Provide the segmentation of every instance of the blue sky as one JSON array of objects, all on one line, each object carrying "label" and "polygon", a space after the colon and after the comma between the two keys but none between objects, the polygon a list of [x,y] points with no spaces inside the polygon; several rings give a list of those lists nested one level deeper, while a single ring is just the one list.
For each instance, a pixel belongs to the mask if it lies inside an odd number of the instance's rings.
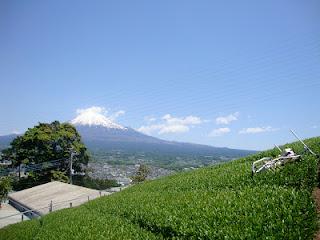
[{"label": "blue sky", "polygon": [[29,1],[2,0],[0,4],[0,135],[8,134],[16,131],[21,132],[39,122],[49,122],[54,120],[67,121],[75,118],[77,109],[85,109],[94,106],[104,108],[103,112],[119,123],[165,139],[247,149],[264,149],[294,140],[288,129],[293,128],[303,137],[318,136],[320,131],[319,93],[320,83],[320,2],[316,0],[220,1]]}]

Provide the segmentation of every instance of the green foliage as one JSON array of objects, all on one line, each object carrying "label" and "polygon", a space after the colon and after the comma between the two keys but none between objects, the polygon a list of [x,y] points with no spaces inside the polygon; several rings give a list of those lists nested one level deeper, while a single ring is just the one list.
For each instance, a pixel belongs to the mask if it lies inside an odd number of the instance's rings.
[{"label": "green foliage", "polygon": [[0,205],[1,207],[1,203],[7,198],[9,192],[10,192],[12,188],[11,183],[11,181],[10,177],[1,177],[0,180]]},{"label": "green foliage", "polygon": [[[37,168],[28,174],[28,178],[22,178],[14,182],[14,189],[19,190],[34,186],[54,180],[58,180],[66,183],[68,179],[63,172],[67,172],[68,168],[70,153],[70,149],[74,150],[77,154],[73,159],[73,168],[76,172],[81,170],[81,164],[87,164],[89,159],[85,145],[81,142],[81,138],[76,129],[68,123],[59,123],[57,120],[49,124],[45,123],[40,123],[36,126],[27,130],[24,135],[18,136],[11,142],[10,147],[2,151],[4,157],[12,160],[14,166],[19,166],[23,163],[29,165],[36,164]],[[61,159],[60,166],[54,165],[49,161]]]},{"label": "green foliage", "polygon": [[150,172],[150,169],[145,165],[141,164],[139,167],[138,171],[135,173],[137,174],[131,177],[133,183],[139,183],[145,181],[147,177]]},{"label": "green foliage", "polygon": [[[95,200],[76,208],[59,211],[43,217],[41,228],[38,220],[30,221],[30,229],[24,224],[11,225],[0,230],[0,239],[148,239],[312,239],[317,228],[317,216],[314,202],[311,196],[311,192],[317,183],[317,170],[318,160],[310,155],[303,156],[301,161],[288,164],[273,172],[265,172],[251,177],[251,165],[253,161],[265,156],[275,156],[279,154],[275,149],[244,158],[228,163],[182,173],[136,185],[118,193]],[[315,152],[320,152],[320,138],[314,138],[306,141]],[[298,153],[304,151],[300,143],[289,144]],[[29,232],[37,233],[33,235]]]},{"label": "green foliage", "polygon": [[69,181],[69,179],[67,175],[66,177],[66,172],[59,171],[53,170],[51,172],[52,178],[51,176],[51,181],[58,181],[66,183],[70,182]]},{"label": "green foliage", "polygon": [[[2,151],[5,157],[11,159],[16,167],[17,166],[22,163],[33,163],[37,164],[52,160],[61,159],[68,159],[70,155],[70,147],[78,153],[78,154],[73,163],[74,169],[79,172],[80,168],[80,163],[87,164],[89,159],[85,145],[81,142],[81,138],[76,129],[70,123],[59,123],[57,120],[49,124],[45,123],[40,123],[36,126],[27,130],[24,135],[16,137],[11,143],[9,148]],[[61,169],[66,168],[66,166],[62,166]]]},{"label": "green foliage", "polygon": [[73,184],[76,185],[94,189],[101,190],[105,190],[112,187],[118,187],[119,185],[116,180],[100,179],[95,179],[91,178],[88,176],[83,176],[75,175],[77,176],[73,176]]},{"label": "green foliage", "polygon": [[50,181],[51,177],[52,177],[50,172],[46,172],[42,174],[38,174],[33,172],[29,172],[28,177],[23,177],[19,179],[14,177],[12,185],[13,186],[13,190],[18,191],[28,188],[29,188],[46,183]]},{"label": "green foliage", "polygon": [[[19,224],[20,227],[14,231],[13,232],[8,228],[2,229],[2,233],[0,235],[0,239],[2,240],[6,239],[7,240],[21,240],[34,239],[33,237],[35,236],[40,229],[40,222],[37,220],[33,220],[29,221],[24,221],[20,223]],[[8,226],[11,227],[15,225],[13,225]]]}]

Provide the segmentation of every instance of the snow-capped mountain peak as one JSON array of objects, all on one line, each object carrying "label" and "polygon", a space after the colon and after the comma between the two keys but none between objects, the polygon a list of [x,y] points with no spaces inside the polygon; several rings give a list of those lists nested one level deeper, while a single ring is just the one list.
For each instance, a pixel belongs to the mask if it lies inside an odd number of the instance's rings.
[{"label": "snow-capped mountain peak", "polygon": [[124,130],[128,129],[112,121],[111,119],[104,115],[105,110],[103,109],[105,108],[97,107],[93,107],[85,109],[81,109],[77,111],[78,115],[75,119],[71,120],[71,124],[78,126],[80,125],[87,126],[102,126],[107,128]]}]

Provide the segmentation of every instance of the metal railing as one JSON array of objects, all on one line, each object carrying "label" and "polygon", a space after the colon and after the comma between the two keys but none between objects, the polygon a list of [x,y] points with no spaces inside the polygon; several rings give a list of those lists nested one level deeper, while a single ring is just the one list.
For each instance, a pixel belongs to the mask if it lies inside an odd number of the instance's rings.
[{"label": "metal railing", "polygon": [[[32,209],[24,211],[14,214],[2,217],[0,217],[0,221],[6,219],[21,215],[21,221],[24,221],[25,216],[29,215],[27,214],[35,215],[38,217],[40,217],[45,214],[41,214],[41,210],[48,209],[49,213],[53,211],[54,211],[54,209],[58,210],[66,208],[72,208],[77,200],[85,200],[78,204],[77,206],[94,199],[100,197],[112,194],[112,192],[103,191],[99,191],[99,194],[95,195],[89,195],[83,196],[76,198],[70,199],[63,201],[58,202],[54,202],[51,200],[48,205],[36,209]],[[15,201],[14,200],[14,204],[20,205],[21,209],[27,208],[29,207],[25,206],[24,206]],[[58,208],[59,207],[64,206],[62,205],[66,205],[66,207]],[[31,218],[35,218],[34,215],[33,217],[29,217]]]}]

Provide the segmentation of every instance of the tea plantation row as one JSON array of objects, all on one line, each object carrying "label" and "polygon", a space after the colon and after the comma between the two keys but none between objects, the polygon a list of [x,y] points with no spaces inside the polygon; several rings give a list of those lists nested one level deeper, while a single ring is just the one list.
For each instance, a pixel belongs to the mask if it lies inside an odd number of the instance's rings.
[{"label": "tea plantation row", "polygon": [[[273,172],[265,172],[251,177],[251,165],[253,161],[264,156],[275,156],[279,154],[277,150],[271,150],[220,165],[178,174],[137,185],[115,194],[95,200],[76,208],[63,210],[50,214],[38,220],[29,221],[9,226],[0,230],[0,239],[149,239],[312,239],[317,228],[317,216],[314,202],[312,198],[312,192],[317,183],[317,159],[309,154],[304,155],[299,162],[289,164]],[[320,153],[320,138],[313,138],[306,141],[314,151]],[[293,143],[288,145],[299,153],[304,152],[301,143]]]}]

